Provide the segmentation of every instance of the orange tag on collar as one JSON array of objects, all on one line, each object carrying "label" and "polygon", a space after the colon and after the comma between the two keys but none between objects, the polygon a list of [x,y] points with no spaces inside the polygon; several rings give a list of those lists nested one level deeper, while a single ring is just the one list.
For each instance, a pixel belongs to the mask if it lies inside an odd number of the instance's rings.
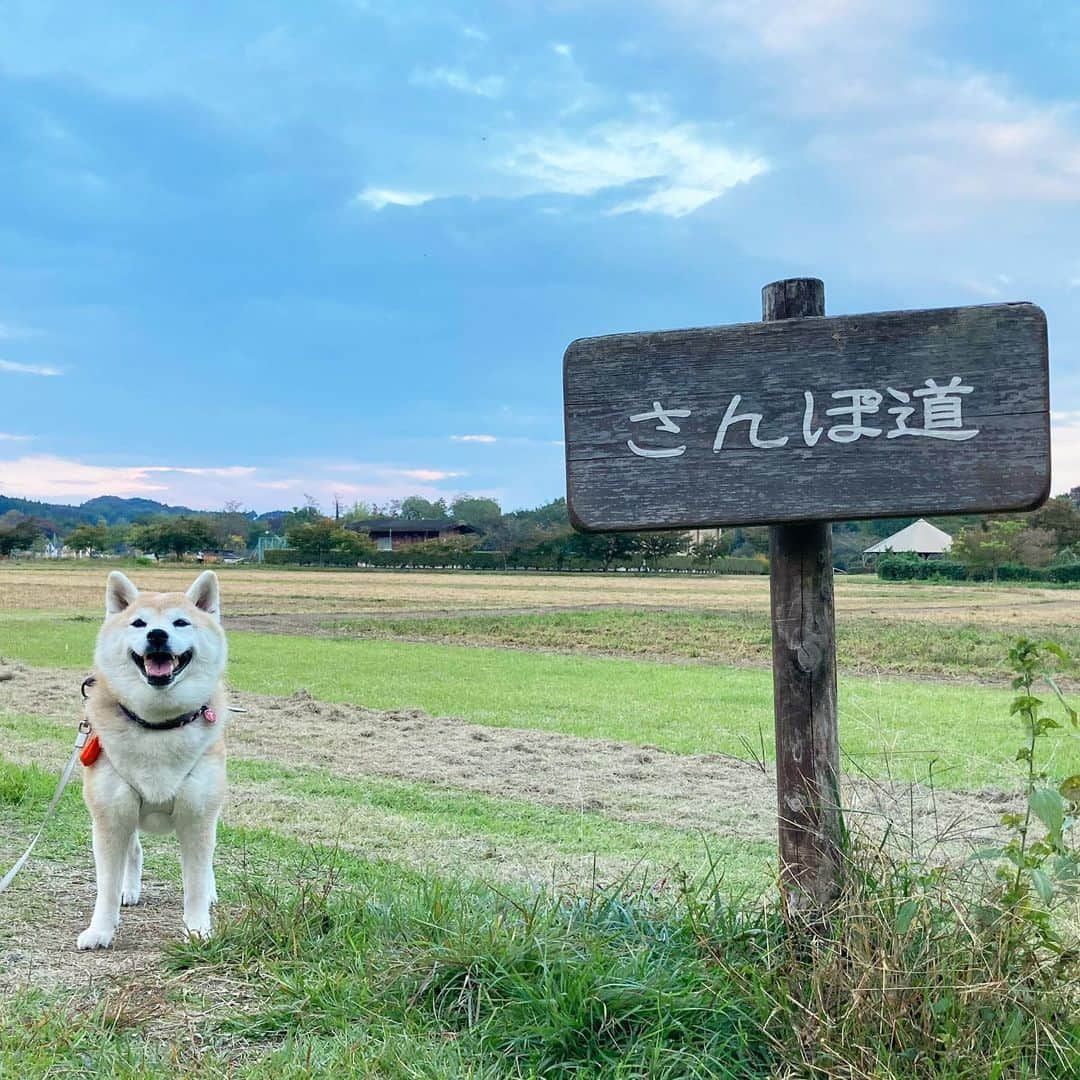
[{"label": "orange tag on collar", "polygon": [[96,734],[92,734],[80,753],[80,760],[83,765],[88,767],[94,764],[98,758],[101,752],[101,746],[99,738]]}]

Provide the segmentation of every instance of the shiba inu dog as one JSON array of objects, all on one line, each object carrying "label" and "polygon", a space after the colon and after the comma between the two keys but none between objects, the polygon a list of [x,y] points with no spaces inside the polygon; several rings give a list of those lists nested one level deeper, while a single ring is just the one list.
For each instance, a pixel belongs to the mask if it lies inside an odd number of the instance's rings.
[{"label": "shiba inu dog", "polygon": [[184,923],[189,933],[205,938],[211,929],[210,907],[217,899],[212,863],[218,815],[224,798],[226,777],[224,732],[226,705],[222,681],[227,655],[226,638],[220,622],[218,580],[213,572],[203,572],[185,593],[141,593],[126,576],[116,570],[107,576],[105,620],[97,637],[94,676],[86,682],[86,718],[94,733],[83,751],[83,795],[92,817],[97,896],[90,924],[76,939],[80,950],[110,947],[119,924],[120,906],[138,904],[141,887],[142,853],[138,830],[177,833],[182,866]]}]

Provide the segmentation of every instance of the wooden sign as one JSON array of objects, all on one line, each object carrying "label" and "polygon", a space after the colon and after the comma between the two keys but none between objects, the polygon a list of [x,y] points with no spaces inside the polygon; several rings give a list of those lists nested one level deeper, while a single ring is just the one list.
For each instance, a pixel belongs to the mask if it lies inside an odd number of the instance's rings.
[{"label": "wooden sign", "polygon": [[585,531],[695,527],[1035,509],[1046,499],[1050,484],[1048,362],[1045,314],[1034,304],[1017,303],[833,317],[798,318],[721,327],[583,338],[571,343],[564,357],[564,371],[568,506],[574,526]]}]

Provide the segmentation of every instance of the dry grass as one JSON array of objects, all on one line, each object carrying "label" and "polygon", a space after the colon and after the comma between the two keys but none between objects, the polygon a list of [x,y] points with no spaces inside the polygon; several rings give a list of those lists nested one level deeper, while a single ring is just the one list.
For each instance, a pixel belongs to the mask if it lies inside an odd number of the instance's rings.
[{"label": "dry grass", "polygon": [[[610,607],[752,612],[769,610],[767,577],[648,576],[632,574],[553,574],[465,572],[384,572],[277,570],[241,567],[220,569],[229,614],[324,613],[353,614],[486,611],[503,612]],[[1022,586],[944,586],[922,583],[881,583],[874,577],[837,578],[837,606],[839,618],[870,616],[926,621],[959,621],[1008,629],[1013,626],[1049,628],[1076,623],[1076,594],[1070,591]],[[0,564],[0,610],[97,614],[101,610],[104,578],[111,564],[96,561],[78,564]],[[193,565],[137,568],[128,571],[142,588],[176,590],[188,584],[200,567]]]}]

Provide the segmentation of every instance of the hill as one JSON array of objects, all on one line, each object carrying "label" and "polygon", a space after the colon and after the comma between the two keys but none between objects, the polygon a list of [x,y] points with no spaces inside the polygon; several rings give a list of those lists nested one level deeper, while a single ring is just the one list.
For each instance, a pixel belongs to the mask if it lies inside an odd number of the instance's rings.
[{"label": "hill", "polygon": [[124,524],[149,516],[172,515],[196,515],[202,512],[179,506],[174,506],[143,498],[125,498],[113,496],[102,496],[87,501],[79,505],[57,504],[0,495],[0,515],[13,509],[47,522],[62,534],[79,524],[96,524],[103,519],[108,525]]}]

